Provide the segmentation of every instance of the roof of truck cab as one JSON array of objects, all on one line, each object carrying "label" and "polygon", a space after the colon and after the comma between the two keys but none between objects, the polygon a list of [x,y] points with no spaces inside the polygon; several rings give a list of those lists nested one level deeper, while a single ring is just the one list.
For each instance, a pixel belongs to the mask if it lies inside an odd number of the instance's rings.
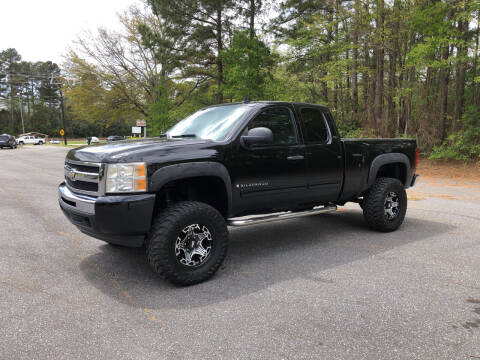
[{"label": "roof of truck cab", "polygon": [[284,105],[305,106],[312,106],[319,107],[325,110],[328,110],[328,107],[325,105],[300,102],[275,101],[246,101],[244,102],[236,102],[217,104],[209,106],[210,107],[224,106],[237,105],[245,104],[246,105]]}]

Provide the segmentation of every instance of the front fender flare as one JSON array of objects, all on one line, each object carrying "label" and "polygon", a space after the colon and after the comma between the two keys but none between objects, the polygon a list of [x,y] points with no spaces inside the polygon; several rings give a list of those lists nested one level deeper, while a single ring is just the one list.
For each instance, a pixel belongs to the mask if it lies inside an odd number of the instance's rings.
[{"label": "front fender flare", "polygon": [[227,208],[229,212],[230,210],[232,202],[232,187],[229,172],[223,164],[216,162],[204,161],[206,162],[188,162],[165,166],[155,171],[151,177],[149,184],[149,191],[153,192],[157,192],[166,184],[172,181],[196,177],[211,176],[221,178],[224,184],[227,194],[228,204]]}]

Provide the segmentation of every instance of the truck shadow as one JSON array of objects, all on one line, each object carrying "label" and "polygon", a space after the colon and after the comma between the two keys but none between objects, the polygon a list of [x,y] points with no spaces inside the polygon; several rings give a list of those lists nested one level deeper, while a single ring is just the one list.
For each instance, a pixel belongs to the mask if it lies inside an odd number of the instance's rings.
[{"label": "truck shadow", "polygon": [[188,287],[177,287],[166,282],[152,272],[146,263],[144,249],[114,247],[109,245],[100,245],[99,252],[84,259],[80,265],[81,272],[90,283],[104,293],[118,301],[134,307],[150,309],[175,308],[179,309],[201,307],[236,298],[260,291],[281,282],[302,278],[306,281],[314,281],[327,286],[335,286],[333,280],[320,276],[322,271],[346,264],[388,251],[396,247],[431,238],[451,230],[452,226],[437,222],[408,218],[398,231],[391,233],[377,233],[368,229],[359,210],[349,210],[345,211],[247,227],[230,229],[230,244],[229,253],[224,264],[213,278],[204,283]]}]

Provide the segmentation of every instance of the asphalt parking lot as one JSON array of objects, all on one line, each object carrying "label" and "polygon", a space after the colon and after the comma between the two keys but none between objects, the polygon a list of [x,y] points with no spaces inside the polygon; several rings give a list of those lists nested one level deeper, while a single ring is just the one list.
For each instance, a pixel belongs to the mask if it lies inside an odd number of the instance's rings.
[{"label": "asphalt parking lot", "polygon": [[375,233],[367,229],[358,205],[352,204],[335,213],[230,230],[230,253],[223,267],[209,282],[190,287],[175,287],[156,277],[147,266],[142,249],[114,247],[83,235],[65,219],[58,206],[56,185],[62,180],[65,148],[49,146],[31,147],[0,152],[0,359],[470,359],[480,359],[480,181],[460,184],[445,180],[423,180],[411,191],[406,221],[399,231],[387,234]]}]

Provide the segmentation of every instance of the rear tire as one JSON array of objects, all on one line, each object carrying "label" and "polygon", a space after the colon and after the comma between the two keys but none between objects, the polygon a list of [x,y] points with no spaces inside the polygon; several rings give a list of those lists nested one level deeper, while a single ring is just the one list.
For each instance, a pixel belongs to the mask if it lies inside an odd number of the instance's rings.
[{"label": "rear tire", "polygon": [[207,204],[191,201],[183,201],[175,204],[165,209],[156,216],[146,240],[146,250],[148,263],[154,271],[172,283],[180,285],[191,285],[207,280],[217,271],[226,256],[228,247],[228,230],[223,216],[215,209]]},{"label": "rear tire", "polygon": [[407,195],[403,185],[398,179],[388,178],[378,178],[372,187],[368,191],[364,197],[362,206],[365,219],[371,229],[383,232],[390,232],[396,230],[403,223],[407,208]]}]

